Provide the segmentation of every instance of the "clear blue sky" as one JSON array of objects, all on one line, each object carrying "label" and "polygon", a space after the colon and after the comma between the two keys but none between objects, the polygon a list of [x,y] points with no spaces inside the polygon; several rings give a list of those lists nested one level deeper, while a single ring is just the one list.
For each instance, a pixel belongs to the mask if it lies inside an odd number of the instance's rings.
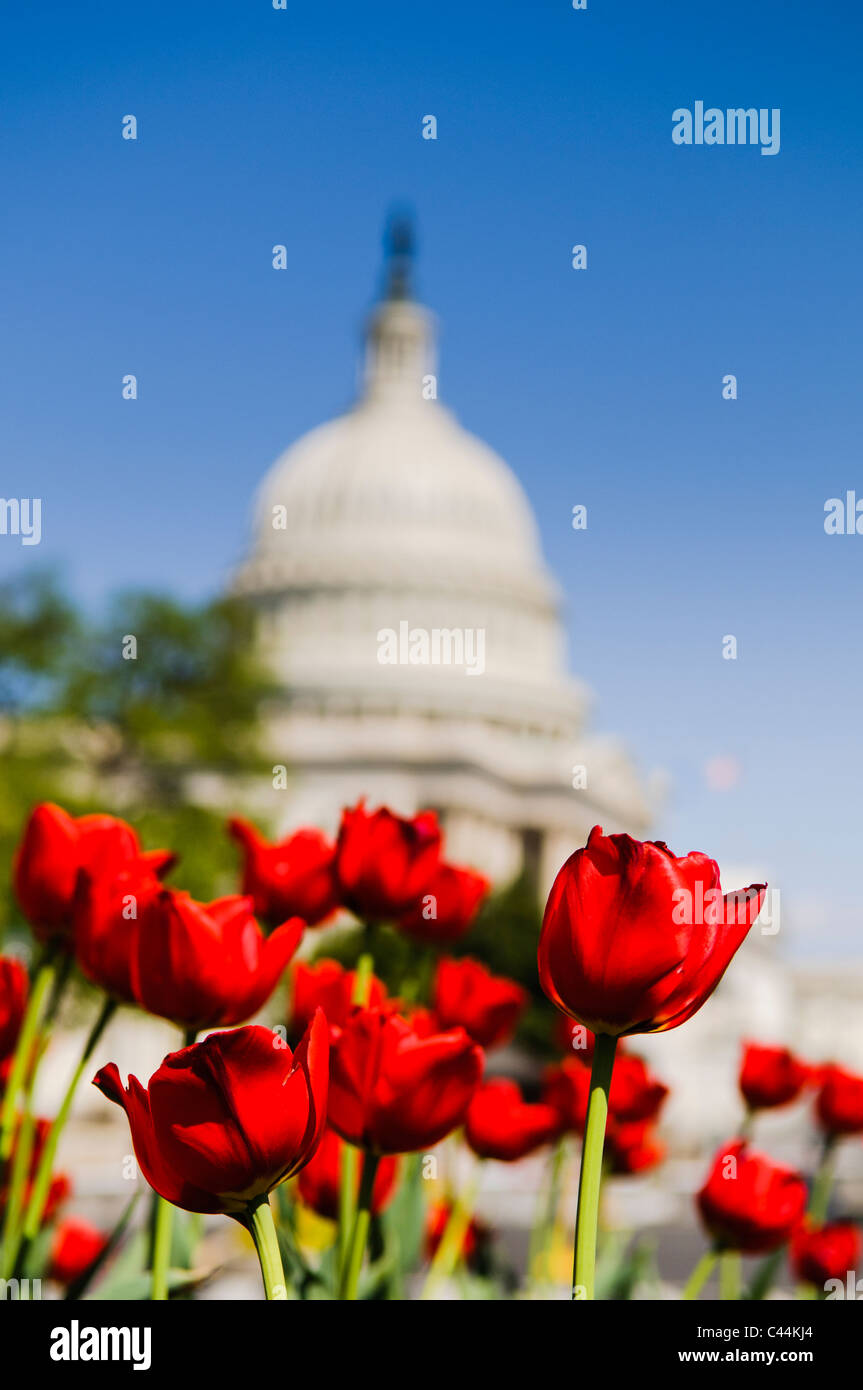
[{"label": "clear blue sky", "polygon": [[[44,539],[38,548],[0,537],[0,569],[55,561],[88,604],[125,585],[162,585],[193,596],[214,590],[243,552],[251,493],[264,470],[295,436],[348,404],[355,382],[357,333],[378,279],[382,219],[394,201],[412,204],[420,224],[420,293],[443,321],[442,395],[466,424],[499,449],[523,479],[568,598],[573,668],[597,691],[596,727],[622,733],[644,769],[667,768],[672,790],[657,829],[679,851],[695,847],[770,872],[781,884],[789,945],[819,954],[859,952],[863,769],[860,723],[862,538],[824,536],[824,500],[863,485],[860,444],[861,312],[860,10],[849,4],[593,0],[579,13],[568,2],[316,3],[126,3],[42,3],[4,14],[0,36],[3,314],[0,372],[3,495],[43,497]],[[695,104],[781,108],[781,152],[672,145],[671,111]],[[710,788],[703,769],[715,757],[740,766],[734,788]],[[589,531],[570,530],[572,503],[589,505]],[[123,373],[139,376],[139,401],[120,400]],[[570,269],[572,243],[588,244],[588,271]],[[289,271],[272,271],[270,247],[288,245]],[[738,375],[739,400],[720,399],[724,373]],[[738,636],[739,660],[721,660],[723,634]],[[437,115],[438,141],[419,138],[424,114]],[[137,143],[119,137],[127,112],[139,120]]]}]

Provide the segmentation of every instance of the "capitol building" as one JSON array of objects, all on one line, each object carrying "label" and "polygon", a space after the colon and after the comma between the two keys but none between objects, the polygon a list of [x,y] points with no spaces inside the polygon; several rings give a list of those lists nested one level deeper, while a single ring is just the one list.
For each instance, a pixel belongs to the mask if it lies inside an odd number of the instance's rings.
[{"label": "capitol building", "polygon": [[[265,476],[256,500],[252,549],[232,587],[256,609],[262,651],[282,693],[267,725],[267,748],[286,773],[287,789],[248,789],[247,809],[282,834],[305,823],[336,831],[342,807],[364,796],[406,815],[430,806],[440,813],[449,858],[481,869],[502,886],[526,868],[543,900],[557,870],[596,823],[643,838],[659,832],[648,791],[618,739],[590,732],[590,691],[567,670],[559,590],[543,559],[536,522],[522,486],[502,458],[463,427],[438,399],[435,320],[412,296],[410,232],[398,225],[390,232],[383,293],[366,324],[361,391],[352,408],[292,443]],[[863,974],[858,963],[796,962],[788,955],[788,932],[757,924],[711,1004],[682,1030],[638,1043],[675,1089],[667,1120],[681,1142],[723,1138],[739,1118],[734,1079],[742,1036],[790,1044],[806,1055],[863,1066]],[[728,890],[764,877],[766,865],[721,866]],[[787,1117],[776,1117],[781,1140]]]},{"label": "capitol building", "polygon": [[428,806],[440,812],[450,859],[479,867],[500,884],[526,868],[542,891],[594,823],[644,836],[651,820],[646,791],[619,741],[588,732],[589,691],[567,671],[559,592],[545,564],[531,507],[514,473],[492,449],[465,429],[438,399],[435,320],[410,294],[411,244],[409,229],[397,224],[390,230],[384,293],[367,321],[363,387],[352,409],[301,437],[275,462],[258,492],[252,552],[235,577],[234,592],[254,604],[263,655],[284,693],[268,727],[268,746],[286,770],[289,787],[261,809],[283,832],[306,822],[335,830],[341,809],[362,795],[406,815]]}]

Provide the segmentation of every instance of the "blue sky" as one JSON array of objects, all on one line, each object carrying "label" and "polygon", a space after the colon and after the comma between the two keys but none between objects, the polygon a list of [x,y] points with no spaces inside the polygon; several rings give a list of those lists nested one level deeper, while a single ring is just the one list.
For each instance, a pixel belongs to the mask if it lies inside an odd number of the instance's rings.
[{"label": "blue sky", "polygon": [[[861,152],[857,134],[861,19],[854,7],[733,0],[711,9],[686,3],[542,3],[330,4],[187,3],[41,4],[4,17],[1,43],[4,329],[0,346],[0,433],[4,496],[42,496],[44,539],[37,549],[0,537],[0,569],[53,561],[88,604],[125,585],[167,586],[190,596],[213,591],[243,553],[251,494],[262,473],[293,437],[347,405],[354,391],[359,328],[378,281],[382,221],[393,202],[412,204],[420,226],[419,290],[443,323],[441,394],[465,423],[502,452],[525,483],[567,600],[573,669],[597,691],[596,727],[622,733],[643,769],[666,768],[671,789],[656,831],[681,850],[696,847],[769,873],[781,884],[789,947],[818,954],[858,953],[860,910],[853,874],[863,837],[863,747],[859,735],[863,537],[826,537],[823,502],[863,483],[859,449]],[[772,158],[751,147],[675,147],[671,111],[695,104],[781,108],[781,152]],[[733,788],[710,787],[704,767],[717,757],[739,772]],[[269,249],[279,241],[289,248],[289,270],[273,272]],[[139,401],[121,401],[123,373],[139,376]],[[570,246],[588,245],[588,271],[570,269]],[[574,502],[589,506],[587,533],[569,526]],[[724,373],[738,375],[739,400],[721,400]],[[738,661],[721,660],[723,634],[738,636]],[[125,113],[139,119],[137,142],[119,138]],[[438,141],[420,139],[424,114],[437,115]]]}]

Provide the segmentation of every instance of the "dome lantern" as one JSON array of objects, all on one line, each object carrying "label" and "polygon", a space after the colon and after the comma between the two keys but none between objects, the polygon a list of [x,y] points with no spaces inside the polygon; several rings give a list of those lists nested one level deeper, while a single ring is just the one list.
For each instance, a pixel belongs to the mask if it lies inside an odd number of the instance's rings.
[{"label": "dome lantern", "polygon": [[411,223],[405,218],[397,217],[390,220],[385,239],[384,294],[369,319],[366,332],[365,399],[372,401],[380,400],[423,403],[425,383],[437,370],[432,316],[414,300],[411,292],[414,246],[414,235]]}]

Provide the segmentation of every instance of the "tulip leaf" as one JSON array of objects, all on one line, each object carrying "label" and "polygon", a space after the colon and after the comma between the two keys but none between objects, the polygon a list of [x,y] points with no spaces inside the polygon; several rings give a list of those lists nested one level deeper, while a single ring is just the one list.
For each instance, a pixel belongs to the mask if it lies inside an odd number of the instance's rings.
[{"label": "tulip leaf", "polygon": [[[149,1253],[149,1237],[146,1230],[139,1230],[120,1251],[107,1274],[87,1296],[83,1301],[145,1301],[150,1299],[152,1290],[152,1275],[147,1266]],[[167,1284],[169,1293],[192,1288],[205,1282],[210,1276],[210,1270],[186,1270],[174,1268],[169,1270]]]},{"label": "tulip leaf", "polygon": [[149,1249],[149,1234],[144,1230],[138,1230],[118,1253],[105,1277],[99,1283],[98,1290],[89,1297],[109,1298],[125,1296],[112,1292],[116,1288],[121,1288],[138,1276],[146,1273]]},{"label": "tulip leaf", "polygon": [[388,1283],[396,1272],[397,1266],[394,1255],[387,1254],[365,1269],[361,1278],[359,1290],[359,1299],[371,1300],[387,1288]]},{"label": "tulip leaf", "polygon": [[51,1250],[55,1234],[54,1226],[48,1225],[41,1228],[35,1239],[29,1246],[24,1255],[22,1270],[23,1276],[31,1278],[45,1276],[50,1262]]},{"label": "tulip leaf", "polygon": [[780,1248],[763,1260],[756,1270],[743,1296],[743,1301],[761,1301],[765,1299],[770,1291],[780,1270],[784,1256],[784,1249]]},{"label": "tulip leaf", "polygon": [[292,1223],[290,1227],[280,1223],[277,1227],[277,1235],[286,1281],[290,1290],[294,1290],[294,1296],[302,1300],[334,1297],[335,1276],[330,1270],[325,1258],[318,1269],[313,1268],[304,1257],[294,1239]]},{"label": "tulip leaf", "polygon": [[134,1193],[128,1202],[103,1248],[77,1278],[69,1284],[65,1296],[66,1301],[73,1301],[81,1299],[96,1276],[117,1248],[124,1235],[141,1193]]},{"label": "tulip leaf", "polygon": [[381,1224],[387,1251],[393,1253],[395,1261],[393,1273],[394,1288],[390,1297],[400,1298],[404,1274],[416,1267],[421,1255],[425,1225],[426,1209],[422,1178],[423,1155],[408,1155],[402,1161],[401,1181],[395,1196],[382,1215]]},{"label": "tulip leaf", "polygon": [[[149,1301],[152,1291],[152,1275],[150,1271],[143,1271],[120,1280],[103,1281],[84,1301]],[[167,1287],[169,1293],[202,1285],[210,1276],[210,1271],[191,1271],[171,1269],[167,1275]]]},{"label": "tulip leaf", "polygon": [[628,1301],[632,1299],[638,1286],[650,1278],[655,1263],[655,1243],[651,1240],[640,1240],[631,1245],[631,1232],[616,1231],[606,1236],[597,1266],[595,1296],[605,1301]]}]

